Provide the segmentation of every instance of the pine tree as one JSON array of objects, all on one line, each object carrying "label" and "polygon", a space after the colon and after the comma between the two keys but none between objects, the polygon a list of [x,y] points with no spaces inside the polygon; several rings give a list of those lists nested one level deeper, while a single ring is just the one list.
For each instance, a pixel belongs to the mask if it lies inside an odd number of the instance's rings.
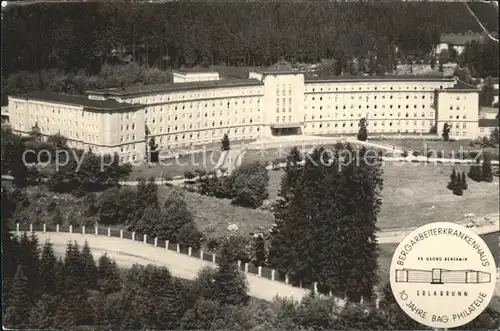
[{"label": "pine tree", "polygon": [[21,329],[27,327],[27,318],[29,315],[32,304],[32,297],[30,297],[30,290],[28,286],[28,279],[24,274],[22,266],[18,266],[10,291],[10,299],[7,305],[5,315],[4,314],[5,325],[11,328]]},{"label": "pine tree", "polygon": [[489,182],[493,182],[493,176],[490,155],[488,153],[484,153],[483,156],[483,162],[480,176],[480,180],[483,181]]},{"label": "pine tree", "polygon": [[265,244],[265,240],[262,235],[263,234],[259,234],[255,239],[255,260],[254,264],[257,266],[265,266],[267,258],[267,254]]},{"label": "pine tree", "polygon": [[[378,247],[375,236],[377,231],[376,223],[381,204],[380,194],[383,182],[381,167],[376,158],[370,158],[366,149],[355,150],[351,145],[336,144],[334,153],[324,153],[324,148],[318,148],[307,158],[304,166],[293,181],[283,180],[279,199],[274,209],[277,226],[273,230],[269,261],[272,267],[283,273],[287,272],[293,284],[302,279],[303,285],[318,281],[320,293],[328,293],[331,289],[335,294],[347,295],[350,300],[357,301],[362,297],[370,297],[377,280],[377,271]],[[347,164],[339,158],[348,149],[356,159]]]},{"label": "pine tree", "polygon": [[92,289],[96,288],[97,284],[97,266],[87,241],[86,240],[81,252],[81,257],[83,260],[84,269],[82,270],[85,281],[85,285],[87,289]]},{"label": "pine tree", "polygon": [[361,120],[360,118],[359,125],[358,123],[359,128],[357,136],[357,139],[361,141],[366,141],[368,136],[367,125],[367,123],[366,118],[362,118]]},{"label": "pine tree", "polygon": [[23,268],[23,272],[26,277],[28,281],[28,287],[30,296],[33,300],[37,299],[40,293],[38,283],[40,276],[39,272],[40,262],[40,250],[38,238],[36,235],[32,234],[28,237],[29,236],[25,233],[20,237],[19,247],[18,262]]},{"label": "pine tree", "polygon": [[37,301],[33,308],[31,309],[29,317],[29,327],[33,329],[40,329],[38,330],[49,329],[55,327],[54,322],[54,314],[57,308],[57,299],[47,294],[43,294],[41,298]]},{"label": "pine tree", "polygon": [[53,248],[53,246],[48,240],[43,247],[42,252],[40,263],[40,281],[41,293],[53,295],[57,293],[57,277],[59,276],[57,272],[56,267],[57,260]]},{"label": "pine tree", "polygon": [[65,269],[63,258],[59,257],[56,262],[55,267],[55,275],[56,275],[55,279],[56,293],[59,295],[64,294],[66,284]]},{"label": "pine tree", "polygon": [[287,158],[286,166],[280,182],[280,188],[278,192],[278,198],[273,206],[273,211],[276,222],[272,229],[270,247],[268,257],[270,265],[282,274],[286,274],[290,271],[296,268],[292,268],[297,260],[296,252],[299,250],[295,245],[300,245],[302,237],[295,237],[299,226],[303,226],[303,231],[307,231],[308,224],[301,215],[303,202],[301,198],[302,188],[301,182],[303,174],[301,167],[297,164],[300,160],[299,150],[295,147]]},{"label": "pine tree", "polygon": [[158,144],[156,144],[155,137],[151,137],[149,140],[149,161],[154,163],[158,162],[159,159],[158,158],[159,155],[157,150],[158,146]]},{"label": "pine tree", "polygon": [[461,179],[461,176],[457,176],[453,185],[453,194],[460,196],[463,195],[463,187]]},{"label": "pine tree", "polygon": [[221,150],[224,151],[229,151],[230,149],[230,141],[227,133],[225,133],[221,141]]},{"label": "pine tree", "polygon": [[106,253],[99,258],[98,263],[97,278],[97,282],[99,290],[102,294],[106,295],[120,291],[122,283],[119,271],[115,261],[111,260]]},{"label": "pine tree", "polygon": [[449,139],[449,133],[451,129],[451,128],[448,123],[444,123],[442,134],[442,137],[444,141],[448,141]]},{"label": "pine tree", "polygon": [[242,273],[241,274],[237,268],[233,248],[228,244],[226,244],[222,247],[221,252],[220,261],[218,265],[218,269],[214,277],[214,285],[216,290],[218,301],[222,304],[236,305],[237,304],[244,304],[248,302],[249,297],[247,293],[248,291],[248,287],[246,283],[246,279]]},{"label": "pine tree", "polygon": [[450,176],[450,180],[448,184],[447,188],[451,190],[454,190],[456,182],[457,177],[456,170],[454,167]]},{"label": "pine tree", "polygon": [[8,225],[9,218],[15,207],[15,203],[12,198],[7,192],[7,190],[2,187],[1,195],[2,195],[0,211],[2,215],[1,219],[2,227],[2,291],[3,289],[2,296],[4,307],[8,300],[11,282],[16,272],[17,268],[16,250],[18,245],[17,238],[10,231]]},{"label": "pine tree", "polygon": [[481,165],[479,159],[476,159],[476,160],[475,164],[471,164],[469,168],[468,177],[472,180],[478,182],[482,181],[481,180],[481,168],[480,170]]},{"label": "pine tree", "polygon": [[461,175],[461,179],[462,187],[463,190],[467,190],[468,186],[466,178],[467,178],[464,171],[463,173],[462,171]]},{"label": "pine tree", "polygon": [[85,293],[85,277],[82,271],[84,268],[84,264],[80,252],[78,245],[75,241],[74,243],[68,243],[64,260],[64,293],[65,297],[77,296]]}]

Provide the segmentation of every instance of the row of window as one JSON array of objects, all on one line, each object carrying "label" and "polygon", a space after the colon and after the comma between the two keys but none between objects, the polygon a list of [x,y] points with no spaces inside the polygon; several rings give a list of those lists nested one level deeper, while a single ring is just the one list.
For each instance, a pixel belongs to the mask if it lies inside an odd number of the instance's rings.
[{"label": "row of window", "polygon": [[262,87],[256,88],[247,88],[241,87],[237,89],[237,90],[233,88],[229,89],[221,89],[204,91],[192,92],[172,93],[152,96],[148,96],[136,98],[132,98],[126,101],[128,102],[149,104],[147,103],[154,103],[175,101],[179,101],[188,99],[192,99],[222,97],[226,97],[246,95],[254,95],[262,93]]},{"label": "row of window", "polygon": [[[314,101],[317,100],[321,101],[323,100],[323,96],[308,96],[306,95],[304,100],[307,101],[309,97]],[[343,95],[335,95],[334,100],[339,100],[349,99],[347,96]],[[368,100],[370,99],[370,95],[358,95],[358,100],[360,100],[364,99]],[[422,95],[421,98],[417,95],[413,95],[413,99],[426,99],[426,95]],[[402,99],[410,99],[410,95],[406,95],[405,98],[402,98],[402,95],[398,95],[397,99],[401,100]],[[351,95],[349,100],[354,100],[356,99],[354,95]],[[375,95],[371,97],[375,100],[377,100],[378,95]],[[386,97],[385,95],[381,95],[379,99],[385,99]],[[429,96],[430,100],[433,100],[433,96],[431,93]],[[393,95],[389,95],[388,99],[393,99],[394,97]],[[329,95],[328,100],[329,100],[333,99]],[[326,96],[325,99],[326,101]]]},{"label": "row of window", "polygon": [[[413,89],[414,90],[418,90],[418,86],[403,85],[395,86],[391,86],[389,87],[382,84],[378,83],[378,85],[382,85],[379,90],[378,86],[371,86],[373,85],[364,86],[344,84],[343,87],[330,87],[308,86],[306,84],[306,92],[313,92],[320,91],[318,92],[327,91],[345,91],[366,90],[373,91],[380,90],[409,90]],[[434,90],[438,86],[431,86],[428,85],[424,86],[420,86],[421,90]],[[443,89],[444,85],[439,85],[439,89]],[[453,86],[449,83],[449,87]]]},{"label": "row of window", "polygon": [[[377,113],[368,113],[364,116],[373,117],[377,117]],[[429,112],[429,117],[433,117],[434,116],[434,112]],[[406,118],[410,117],[410,113],[405,113],[405,118]],[[304,120],[308,120],[308,116],[306,113],[304,116]],[[316,117],[316,115],[311,115],[311,120],[314,120]],[[364,115],[360,113],[359,112],[357,118],[360,118]],[[418,116],[417,112],[413,113],[413,117],[418,117]],[[426,116],[424,112],[422,112],[420,117],[424,117]],[[331,114],[329,112],[325,118],[330,118]],[[342,117],[346,119],[346,113],[342,113]],[[335,113],[333,117],[338,118],[338,113]],[[401,113],[399,112],[398,111],[397,116],[397,117],[401,117]],[[319,119],[323,119],[323,115],[318,115]],[[385,113],[383,113],[379,114],[383,117],[385,116]],[[394,115],[391,113],[389,113],[389,117],[391,117]],[[350,117],[354,117],[354,113],[353,115],[351,112]]]},{"label": "row of window", "polygon": [[57,118],[41,117],[37,116],[29,115],[29,122],[34,124],[37,123],[40,125],[43,122],[48,123],[46,124],[50,126],[50,124],[54,125],[59,123],[58,128],[60,125],[67,126],[73,126],[77,128],[81,127],[83,129],[87,131],[94,131],[94,132],[98,130],[98,126],[93,124],[89,124],[84,122],[74,121],[65,119]]},{"label": "row of window", "polygon": [[[335,106],[336,111],[337,110],[341,108],[346,110],[347,106],[347,105],[344,105],[340,106]],[[356,107],[357,106],[352,104],[348,106],[351,109],[355,109]],[[382,104],[380,108],[385,109],[386,108],[386,104]],[[365,105],[364,109],[370,109],[370,105]],[[361,105],[357,105],[358,110],[363,108],[363,106]],[[410,109],[410,105],[406,104],[408,105],[404,105],[406,109]],[[426,108],[424,104],[422,104],[420,108],[425,109]],[[394,104],[393,106],[392,104],[387,108],[392,109],[393,109]],[[374,109],[378,109],[378,105],[374,105],[373,107]],[[434,108],[433,104],[428,105],[430,108]],[[401,105],[397,105],[397,109],[401,109]],[[413,105],[413,108],[416,109],[418,108],[417,105]],[[319,110],[323,110],[323,106],[319,106]],[[304,109],[308,109],[307,105],[304,105]],[[311,106],[312,109],[315,109],[315,105]],[[330,108],[330,105],[327,105],[327,108]]]},{"label": "row of window", "polygon": [[[240,135],[247,133],[260,132],[260,127],[248,126],[250,127],[243,127],[230,129],[206,130],[202,132],[195,132],[179,134],[162,136],[158,138],[159,144],[172,141],[189,140],[198,139],[202,137],[208,137],[210,131],[212,137],[221,136],[225,133],[229,134]],[[131,144],[129,145],[125,145],[120,147],[121,152],[132,150],[135,150],[135,144]]]},{"label": "row of window", "polygon": [[[199,129],[201,128],[201,123],[197,122],[195,126],[192,122],[188,128],[186,124],[183,124],[181,130],[181,126],[176,125],[172,127],[168,126],[166,133],[176,132],[180,132],[188,130]],[[121,135],[120,142],[135,141],[136,137],[136,133],[132,133],[134,134]],[[155,128],[157,127],[150,127],[151,133],[154,134],[165,134],[164,127]],[[241,119],[241,124],[253,124],[253,119],[249,119],[248,123],[246,123],[245,118]],[[218,127],[225,126],[222,120],[218,122]],[[211,128],[216,127],[216,122],[212,122]],[[226,126],[230,126],[231,124],[229,120],[226,122]],[[208,123],[204,123],[204,128],[208,128]],[[124,128],[128,129],[128,125]],[[238,125],[237,123],[232,125]],[[235,130],[239,130],[236,127]],[[123,125],[122,128],[123,131]],[[132,140],[129,139],[132,138]]]},{"label": "row of window", "polygon": [[[304,128],[307,128],[309,124],[310,124],[312,128],[322,128],[324,127],[329,128],[331,127],[336,128],[357,127],[359,122],[329,123],[331,122],[316,123],[304,123]],[[398,120],[394,122],[392,121],[386,121],[376,122],[378,121],[367,122],[367,127],[371,123],[373,127],[382,126],[387,126],[391,127],[393,124],[400,125],[402,121]],[[405,126],[410,125],[410,121],[406,120],[408,121],[403,121]],[[433,125],[433,121],[429,121],[427,126],[432,127]],[[413,126],[418,126],[418,121],[413,121]],[[425,126],[427,121],[421,121],[421,126]],[[464,127],[465,129],[465,122]]]}]

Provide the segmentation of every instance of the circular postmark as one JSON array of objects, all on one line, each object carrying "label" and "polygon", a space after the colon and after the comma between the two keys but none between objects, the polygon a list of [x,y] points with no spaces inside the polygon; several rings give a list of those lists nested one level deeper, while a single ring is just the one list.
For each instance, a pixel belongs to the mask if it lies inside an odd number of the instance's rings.
[{"label": "circular postmark", "polygon": [[452,328],[464,325],[477,317],[488,305],[495,291],[496,279],[496,270],[495,261],[487,245],[477,234],[465,227],[454,223],[444,222],[438,222],[425,225],[411,232],[398,246],[394,254],[390,269],[390,282],[393,293],[400,307],[412,318],[422,324],[435,328]]}]

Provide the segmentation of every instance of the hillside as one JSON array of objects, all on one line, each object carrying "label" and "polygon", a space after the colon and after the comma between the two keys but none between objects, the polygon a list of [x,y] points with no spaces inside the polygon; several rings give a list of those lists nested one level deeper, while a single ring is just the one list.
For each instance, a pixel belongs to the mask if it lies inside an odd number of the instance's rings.
[{"label": "hillside", "polygon": [[[428,52],[433,44],[438,43],[440,34],[451,32],[481,31],[463,3],[409,2],[358,2],[336,3],[311,1],[307,2],[201,2],[147,3],[135,3],[119,6],[114,3],[98,2],[88,3],[44,3],[25,6],[7,6],[3,12],[3,75],[22,70],[32,71],[57,67],[73,73],[82,68],[92,73],[98,72],[103,63],[117,61],[126,53],[132,61],[150,64],[160,68],[190,66],[202,63],[234,65],[270,65],[281,55],[288,60],[313,63],[322,58],[350,59],[355,56],[365,56],[375,49],[379,57],[391,60],[394,45],[404,54],[421,55]],[[489,29],[493,26],[493,13],[481,4],[474,4],[475,10],[488,21]]]}]

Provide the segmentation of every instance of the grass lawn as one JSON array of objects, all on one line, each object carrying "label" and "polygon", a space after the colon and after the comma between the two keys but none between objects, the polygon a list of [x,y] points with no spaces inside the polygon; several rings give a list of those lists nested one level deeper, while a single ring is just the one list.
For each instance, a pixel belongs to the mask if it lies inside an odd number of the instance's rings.
[{"label": "grass lawn", "polygon": [[[278,160],[276,159],[286,158],[289,153],[293,147],[284,147],[282,148],[258,149],[251,149],[243,151],[242,160],[242,164],[246,164],[251,163],[258,161],[266,163]],[[299,151],[308,150],[314,146],[303,144],[305,145],[298,145]]]},{"label": "grass lawn", "polygon": [[[414,151],[419,151],[422,155],[426,155],[430,151],[441,152],[445,155],[450,155],[451,151],[455,153],[462,151],[480,151],[481,149],[480,145],[469,146],[469,140],[455,141],[447,141],[449,142],[441,141],[419,140],[384,140],[380,141],[375,141],[375,142],[383,145],[396,146],[396,147],[409,152]],[[498,148],[488,147],[483,150],[489,152],[498,157]]]},{"label": "grass lawn", "polygon": [[177,159],[164,160],[152,166],[146,165],[142,165],[132,166],[132,171],[129,177],[129,180],[135,180],[139,177],[144,177],[148,178],[150,177],[161,178],[163,172],[163,178],[183,175],[185,171],[192,171],[199,169],[212,170],[217,164],[222,154],[219,150],[211,151],[207,150],[206,152],[200,152],[182,156]]},{"label": "grass lawn", "polygon": [[[287,146],[282,148],[259,149],[257,148],[253,149],[249,149],[242,152],[243,156],[242,163],[245,164],[251,163],[256,161],[265,162],[270,162],[274,161],[278,159],[285,158],[289,153],[294,146]],[[305,142],[304,144],[297,144],[299,151],[308,151],[313,148],[318,147],[323,147],[327,149],[333,149],[333,145],[330,143],[321,145],[317,144],[312,145]]]},{"label": "grass lawn", "polygon": [[[499,196],[498,178],[494,177],[494,183],[478,183],[468,180],[468,188],[461,197],[453,195],[446,187],[452,167],[448,165],[439,164],[435,165],[431,164],[403,163],[386,163],[383,168],[384,174],[384,186],[382,192],[383,204],[378,219],[378,226],[382,229],[388,229],[402,227],[412,227],[438,221],[456,221],[463,220],[463,215],[467,213],[473,213],[477,215],[483,215],[498,212]],[[270,199],[276,198],[282,171],[269,171],[270,183],[269,187]],[[457,170],[468,172],[468,166],[458,166]]]}]

